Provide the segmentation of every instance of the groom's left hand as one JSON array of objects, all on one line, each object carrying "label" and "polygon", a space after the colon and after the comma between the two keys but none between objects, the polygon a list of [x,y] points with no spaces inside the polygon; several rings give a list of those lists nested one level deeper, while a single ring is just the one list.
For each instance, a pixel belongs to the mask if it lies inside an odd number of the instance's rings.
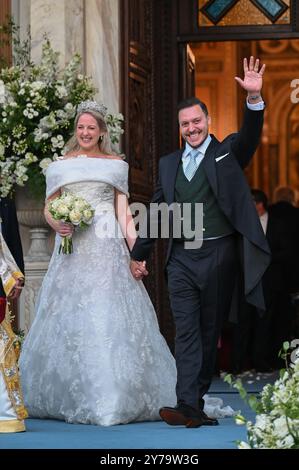
[{"label": "groom's left hand", "polygon": [[130,269],[133,276],[136,280],[141,280],[143,277],[148,275],[148,272],[146,268],[146,263],[145,261],[141,261],[131,260],[130,263]]}]

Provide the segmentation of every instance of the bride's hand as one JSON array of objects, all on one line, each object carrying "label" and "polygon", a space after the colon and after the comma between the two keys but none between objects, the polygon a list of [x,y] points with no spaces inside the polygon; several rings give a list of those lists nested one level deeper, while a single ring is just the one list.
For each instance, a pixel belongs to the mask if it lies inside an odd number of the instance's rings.
[{"label": "bride's hand", "polygon": [[70,236],[72,235],[74,230],[74,226],[72,224],[63,222],[64,221],[53,221],[53,223],[51,224],[53,228],[59,235],[63,237]]}]

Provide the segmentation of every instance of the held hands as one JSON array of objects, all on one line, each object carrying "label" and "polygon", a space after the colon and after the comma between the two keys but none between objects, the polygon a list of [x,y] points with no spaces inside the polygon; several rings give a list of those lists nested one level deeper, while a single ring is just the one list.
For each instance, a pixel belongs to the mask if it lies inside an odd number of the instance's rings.
[{"label": "held hands", "polygon": [[243,62],[244,75],[244,79],[238,78],[240,77],[235,77],[235,79],[241,86],[243,88],[248,92],[248,98],[252,98],[253,101],[261,101],[260,90],[261,92],[263,81],[263,76],[266,66],[264,63],[261,68],[260,66],[259,59],[255,59],[251,55],[249,62],[249,66],[246,57]]},{"label": "held hands", "polygon": [[145,261],[141,261],[131,260],[130,263],[130,269],[133,276],[136,280],[141,280],[143,277],[148,275],[148,272],[146,268],[146,263]]}]

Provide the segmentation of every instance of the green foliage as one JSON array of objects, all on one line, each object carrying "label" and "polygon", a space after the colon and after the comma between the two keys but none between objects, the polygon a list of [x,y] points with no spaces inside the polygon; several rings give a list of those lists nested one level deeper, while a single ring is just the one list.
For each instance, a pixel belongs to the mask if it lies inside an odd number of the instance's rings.
[{"label": "green foliage", "polygon": [[[45,191],[45,178],[43,172],[48,164],[58,156],[62,154],[65,144],[72,134],[77,105],[82,101],[93,98],[96,90],[90,78],[81,74],[81,57],[76,53],[62,71],[59,66],[59,52],[54,51],[47,37],[43,40],[41,60],[38,64],[33,62],[30,57],[31,40],[29,35],[25,40],[21,41],[18,29],[11,20],[7,25],[3,26],[0,31],[0,39],[13,47],[13,67],[5,66],[0,72],[0,176],[1,182],[0,197],[9,196],[14,190],[16,185],[23,186],[28,184],[31,194],[38,198],[44,197]],[[115,115],[108,115],[107,122],[111,135],[112,144],[118,142],[119,136],[122,131],[120,124],[123,118],[121,114]]]},{"label": "green foliage", "polygon": [[[284,342],[280,355],[286,359],[286,368],[280,371],[280,376],[273,385],[269,384],[265,385],[261,393],[257,397],[247,393],[240,379],[234,380],[231,375],[226,375],[223,380],[239,391],[240,395],[256,414],[256,420],[255,424],[247,420],[242,416],[236,416],[236,422],[239,424],[246,424],[247,430],[248,442],[238,442],[238,448],[261,448],[284,449],[299,449],[299,359],[298,354],[294,353],[290,354],[290,343]],[[295,357],[293,362],[288,363],[288,357]]]},{"label": "green foliage", "polygon": [[13,66],[3,68],[0,73],[0,111],[1,115],[0,126],[0,157],[1,185],[0,196],[4,197],[12,193],[16,185],[23,186],[27,183],[31,193],[39,198],[44,196],[45,186],[45,180],[42,172],[44,159],[52,159],[62,153],[64,145],[72,133],[76,107],[79,102],[93,97],[95,90],[90,78],[81,74],[81,58],[76,53],[63,70],[59,70],[59,53],[53,50],[49,40],[45,37],[42,46],[42,54],[40,62],[36,65],[30,58],[30,37],[21,42],[18,29],[12,22],[2,28],[13,48]]}]

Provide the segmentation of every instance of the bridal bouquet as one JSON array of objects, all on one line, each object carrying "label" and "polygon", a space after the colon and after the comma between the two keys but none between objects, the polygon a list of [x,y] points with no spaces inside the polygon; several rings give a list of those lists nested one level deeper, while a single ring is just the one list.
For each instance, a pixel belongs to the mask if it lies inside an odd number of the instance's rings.
[{"label": "bridal bouquet", "polygon": [[[81,228],[86,228],[91,224],[94,214],[94,210],[88,202],[83,198],[75,195],[69,192],[68,193],[64,192],[60,197],[56,198],[49,203],[48,208],[49,212],[55,220],[60,220],[67,223],[70,223],[76,227]],[[59,253],[68,254],[73,252],[72,236],[63,237],[59,249]]]}]

